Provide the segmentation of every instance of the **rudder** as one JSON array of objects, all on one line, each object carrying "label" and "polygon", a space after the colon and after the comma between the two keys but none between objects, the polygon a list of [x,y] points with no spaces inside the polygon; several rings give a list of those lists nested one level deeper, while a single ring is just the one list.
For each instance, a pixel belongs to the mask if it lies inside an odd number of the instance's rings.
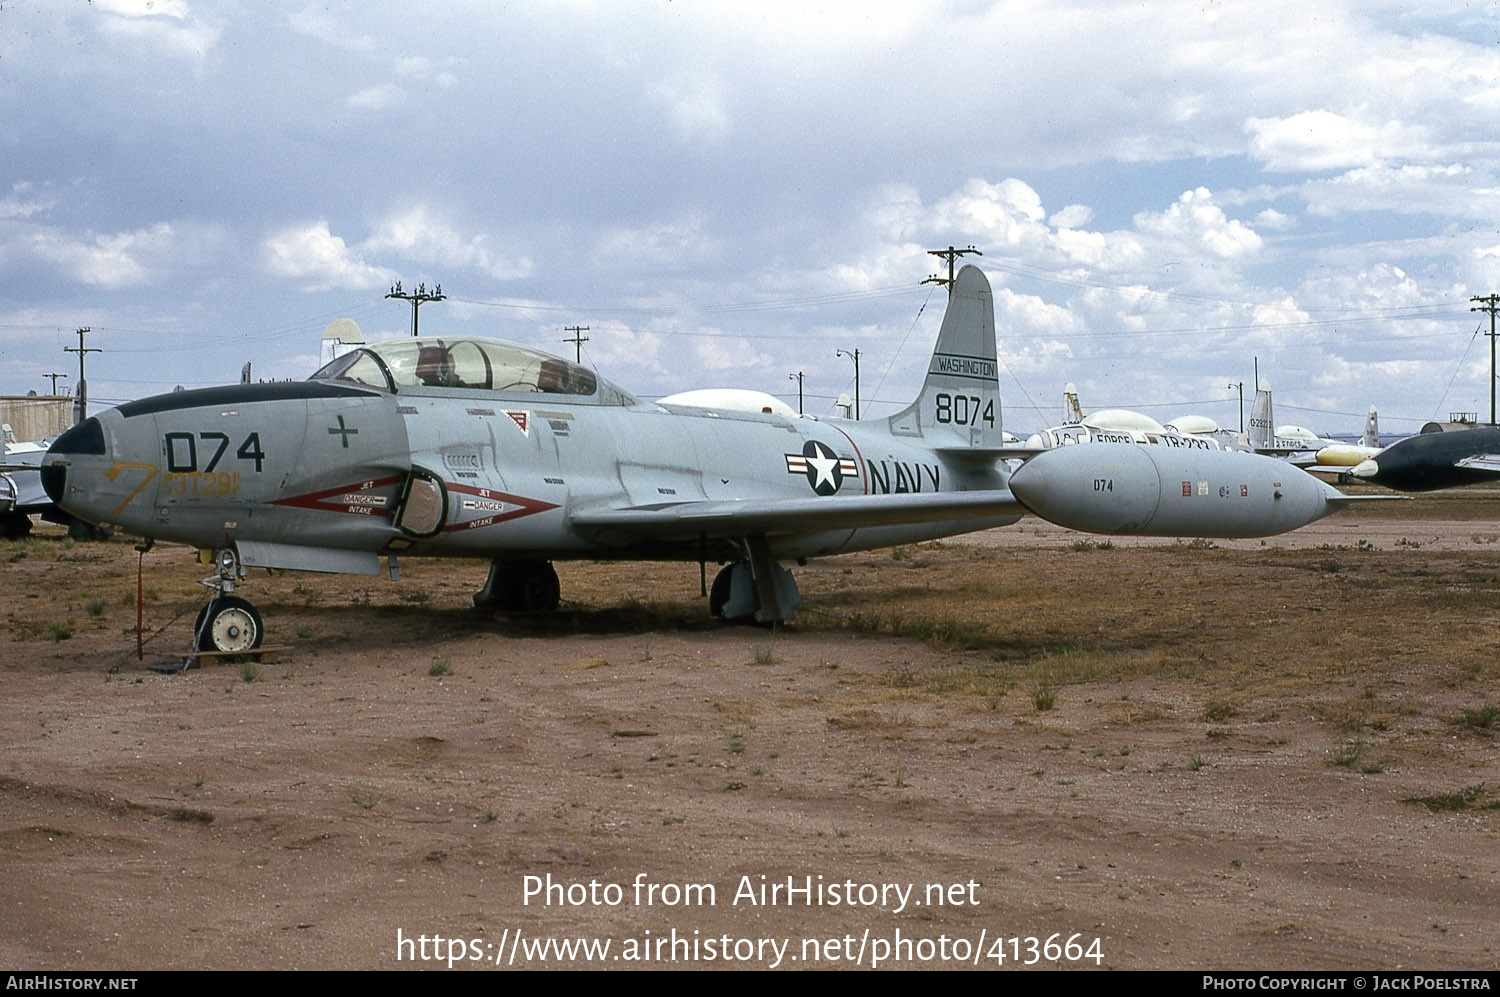
[{"label": "rudder", "polygon": [[993,299],[988,279],[980,269],[968,264],[957,273],[925,380],[915,402],[888,420],[892,435],[921,438],[935,446],[989,448],[1002,446],[1002,429]]}]

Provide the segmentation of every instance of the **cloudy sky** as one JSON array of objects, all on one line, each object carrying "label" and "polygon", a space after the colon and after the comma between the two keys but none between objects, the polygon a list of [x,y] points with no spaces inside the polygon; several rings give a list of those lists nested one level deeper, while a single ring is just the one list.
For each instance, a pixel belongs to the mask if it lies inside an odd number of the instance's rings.
[{"label": "cloudy sky", "polygon": [[448,300],[421,308],[422,332],[501,336],[571,355],[565,326],[589,326],[583,360],[640,397],[722,384],[767,390],[797,404],[793,372],[805,372],[806,410],[823,414],[853,383],[854,366],[835,351],[859,349],[865,415],[890,413],[913,393],[940,320],[946,292],[922,281],[942,265],[927,250],[974,245],[995,289],[1007,428],[1022,433],[1060,420],[1062,384],[1076,382],[1087,408],[1133,407],[1164,419],[1189,410],[1238,426],[1237,381],[1251,391],[1253,362],[1275,387],[1278,419],[1330,433],[1356,431],[1372,403],[1390,434],[1460,409],[1489,414],[1488,316],[1471,312],[1471,297],[1500,291],[1500,5],[1493,0],[1202,0],[1154,3],[975,0],[894,3],[436,0],[431,3],[246,3],[241,0],[0,0],[0,394],[47,389],[46,372],[76,373],[76,328],[88,326],[90,396],[113,401],[235,379],[248,360],[258,377],[305,377],[329,321],[349,316],[373,339],[409,333],[410,306],[384,297],[394,282],[440,284]]}]

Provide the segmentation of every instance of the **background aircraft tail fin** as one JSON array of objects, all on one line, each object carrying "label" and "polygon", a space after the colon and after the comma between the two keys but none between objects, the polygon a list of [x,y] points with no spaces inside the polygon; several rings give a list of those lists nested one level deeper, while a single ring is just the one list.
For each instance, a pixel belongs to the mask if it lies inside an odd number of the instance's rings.
[{"label": "background aircraft tail fin", "polygon": [[1072,382],[1067,382],[1064,387],[1064,424],[1071,425],[1081,424],[1085,419],[1079,401],[1078,391]]},{"label": "background aircraft tail fin", "polygon": [[1002,446],[1002,425],[992,292],[985,274],[970,264],[959,271],[950,292],[948,305],[920,394],[910,406],[888,420],[893,435],[921,438],[938,447],[992,448]]},{"label": "background aircraft tail fin", "polygon": [[1274,448],[1274,422],[1271,387],[1268,380],[1262,378],[1258,383],[1247,433],[1249,445],[1256,450],[1268,450]]},{"label": "background aircraft tail fin", "polygon": [[1363,435],[1360,442],[1362,446],[1376,448],[1380,447],[1378,423],[1378,416],[1376,407],[1372,405],[1369,410]]}]

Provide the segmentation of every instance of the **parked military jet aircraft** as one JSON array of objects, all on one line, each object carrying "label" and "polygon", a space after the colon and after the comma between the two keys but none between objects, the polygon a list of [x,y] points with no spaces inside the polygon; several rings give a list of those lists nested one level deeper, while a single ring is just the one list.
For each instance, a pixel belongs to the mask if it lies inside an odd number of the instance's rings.
[{"label": "parked military jet aircraft", "polygon": [[1335,489],[1275,460],[1245,454],[1127,445],[1063,448],[1037,457],[1013,474],[1004,466],[992,294],[983,272],[967,266],[957,276],[924,383],[913,404],[887,419],[819,420],[771,412],[642,402],[583,367],[518,345],[472,338],[429,337],[379,342],[333,360],[306,381],[191,390],[135,401],[88,419],[59,437],[44,461],[46,491],[69,512],[153,539],[173,540],[216,551],[215,595],[199,616],[199,647],[235,651],[258,647],[264,628],[256,610],[231,592],[250,566],[377,574],[384,555],[395,579],[400,555],[489,558],[490,577],[475,602],[525,610],[551,610],[560,598],[555,559],[648,559],[727,563],[714,580],[709,607],[723,617],[783,621],[800,601],[792,575],[779,562],[915,542],[1013,523],[1026,510],[1086,531],[1188,536],[1266,536],[1296,528],[1338,509],[1345,500]]},{"label": "parked military jet aircraft", "polygon": [[39,473],[41,460],[47,449],[45,443],[26,443],[15,441],[9,424],[4,424],[3,460],[0,464],[0,539],[10,540],[23,539],[30,533],[32,526],[31,515],[53,509],[52,503],[41,487]]},{"label": "parked military jet aircraft", "polygon": [[1369,408],[1362,436],[1358,443],[1349,443],[1319,436],[1307,428],[1294,425],[1274,426],[1272,392],[1268,381],[1262,378],[1258,384],[1247,436],[1250,447],[1260,453],[1281,456],[1300,466],[1323,473],[1333,473],[1328,469],[1345,470],[1376,454],[1382,449],[1379,440],[1378,414],[1374,405]]},{"label": "parked military jet aircraft", "polygon": [[1030,436],[1023,447],[1010,448],[1018,455],[1028,455],[1034,452],[1084,443],[1129,443],[1209,450],[1245,449],[1212,436],[1195,434],[1162,424],[1142,413],[1121,409],[1106,409],[1084,415],[1079,405],[1077,392],[1071,383],[1064,388],[1065,406],[1071,414],[1062,425],[1050,427]]},{"label": "parked military jet aircraft", "polygon": [[1400,491],[1422,492],[1500,480],[1500,428],[1488,426],[1421,434],[1401,440],[1375,453],[1347,471],[1351,476]]}]

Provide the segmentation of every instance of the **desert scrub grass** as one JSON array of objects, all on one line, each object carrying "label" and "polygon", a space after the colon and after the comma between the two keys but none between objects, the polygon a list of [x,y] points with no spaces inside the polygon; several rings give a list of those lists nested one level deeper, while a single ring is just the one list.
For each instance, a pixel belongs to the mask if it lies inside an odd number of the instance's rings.
[{"label": "desert scrub grass", "polygon": [[1058,687],[1104,680],[1138,678],[1164,675],[1175,676],[1198,675],[1204,668],[1199,662],[1176,656],[1160,647],[1140,650],[1102,647],[1065,647],[1057,650],[1041,652],[1032,656],[1019,667],[1019,675],[1023,680]]},{"label": "desert scrub grass", "polygon": [[1034,689],[1031,694],[1031,699],[1034,709],[1038,712],[1046,712],[1054,708],[1056,700],[1055,691],[1047,684],[1042,684]]},{"label": "desert scrub grass", "polygon": [[451,660],[445,656],[435,656],[431,662],[428,671],[428,675],[432,677],[442,677],[452,674],[452,670]]},{"label": "desert scrub grass", "polygon": [[759,665],[768,665],[777,663],[781,658],[774,644],[763,643],[755,645],[753,649],[753,663]]},{"label": "desert scrub grass", "polygon": [[873,709],[854,709],[838,714],[828,716],[825,721],[828,726],[837,730],[849,731],[877,729],[886,726],[886,721]]},{"label": "desert scrub grass", "polygon": [[758,704],[747,700],[715,700],[711,705],[711,709],[723,716],[738,728],[753,729],[760,710]]},{"label": "desert scrub grass", "polygon": [[1500,799],[1491,798],[1494,794],[1489,793],[1485,784],[1481,783],[1465,787],[1454,792],[1433,794],[1428,796],[1407,798],[1402,802],[1422,807],[1433,813],[1482,811],[1491,811],[1500,810]]},{"label": "desert scrub grass", "polygon": [[982,650],[992,647],[998,638],[987,627],[946,614],[911,613],[900,610],[879,611],[856,606],[846,612],[820,612],[815,608],[804,610],[801,617],[805,622],[814,622],[821,629],[830,629],[872,635],[912,639],[965,650]]},{"label": "desert scrub grass", "polygon": [[1379,702],[1369,690],[1361,697],[1342,703],[1316,705],[1314,711],[1324,723],[1336,731],[1352,734],[1368,731],[1384,732],[1389,730],[1395,717],[1395,711]]},{"label": "desert scrub grass", "polygon": [[1208,722],[1218,724],[1224,723],[1238,716],[1240,711],[1233,702],[1223,699],[1215,698],[1208,701],[1204,707],[1203,719]]},{"label": "desert scrub grass", "polygon": [[259,680],[261,676],[260,670],[254,662],[246,661],[241,661],[238,666],[238,673],[241,680],[245,683],[253,683]]},{"label": "desert scrub grass", "polygon": [[900,694],[904,698],[937,698],[957,696],[974,696],[985,700],[1005,696],[1014,686],[1014,679],[1010,669],[1000,664],[987,662],[960,662],[952,664],[907,664],[870,676],[867,680]]},{"label": "desert scrub grass", "polygon": [[1362,774],[1378,774],[1384,771],[1385,765],[1373,758],[1373,746],[1363,740],[1353,740],[1336,747],[1328,753],[1328,763],[1336,767],[1347,768]]},{"label": "desert scrub grass", "polygon": [[1471,710],[1464,710],[1456,722],[1458,726],[1468,730],[1485,733],[1492,733],[1500,719],[1500,710],[1493,704],[1486,704],[1485,706]]},{"label": "desert scrub grass", "polygon": [[1108,539],[1101,540],[1090,538],[1084,538],[1074,541],[1071,545],[1071,550],[1078,552],[1106,551],[1114,549],[1114,543]]},{"label": "desert scrub grass", "polygon": [[1360,538],[1354,545],[1342,544],[1319,544],[1317,550],[1328,552],[1345,552],[1349,551],[1370,552],[1378,549],[1375,545],[1365,538]]}]

